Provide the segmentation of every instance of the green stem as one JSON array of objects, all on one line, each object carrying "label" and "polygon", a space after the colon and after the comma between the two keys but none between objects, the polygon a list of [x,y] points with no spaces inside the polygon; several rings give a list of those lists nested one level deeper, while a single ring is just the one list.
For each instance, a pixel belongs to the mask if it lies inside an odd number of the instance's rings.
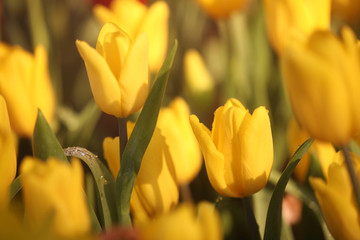
[{"label": "green stem", "polygon": [[251,205],[251,201],[250,197],[244,197],[246,198],[241,198],[241,202],[245,211],[245,212],[247,219],[248,226],[251,234],[251,239],[255,240],[259,240],[261,239],[259,231],[259,227],[256,221],[253,210]]},{"label": "green stem", "polygon": [[347,145],[344,145],[342,148],[343,153],[345,160],[350,179],[353,186],[354,191],[357,204],[358,208],[358,212],[360,213],[360,193],[359,180],[354,170],[354,167],[352,162],[351,157],[349,153],[349,149]]},{"label": "green stem", "polygon": [[119,135],[120,153],[120,160],[122,156],[126,145],[128,140],[127,133],[127,125],[126,127],[127,118],[118,118]]}]

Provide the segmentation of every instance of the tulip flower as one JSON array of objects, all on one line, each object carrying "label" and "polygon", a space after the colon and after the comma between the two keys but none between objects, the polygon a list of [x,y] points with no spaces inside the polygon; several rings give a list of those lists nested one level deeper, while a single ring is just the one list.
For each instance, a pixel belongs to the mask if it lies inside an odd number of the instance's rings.
[{"label": "tulip flower", "polygon": [[211,92],[214,88],[214,81],[207,68],[206,67],[202,57],[199,52],[194,49],[190,49],[185,53],[184,60],[184,66],[186,89],[194,94],[198,94]]},{"label": "tulip flower", "polygon": [[50,158],[45,162],[27,156],[23,161],[20,167],[20,171],[22,175],[23,195],[24,199],[25,213],[28,222],[32,229],[40,229],[45,226],[46,222],[51,218],[51,230],[57,235],[63,237],[71,237],[82,236],[90,232],[90,218],[83,188],[83,172],[81,164],[78,159],[72,159],[70,164],[60,161],[54,158]]},{"label": "tulip flower", "polygon": [[182,98],[178,97],[173,100],[167,108],[161,108],[159,115],[157,125],[164,137],[167,143],[176,174],[176,177],[179,183],[189,183],[196,177],[199,172],[202,165],[202,158],[198,143],[192,130],[189,120],[190,110],[186,102]]},{"label": "tulip flower", "polygon": [[268,36],[271,44],[278,54],[281,55],[284,49],[286,41],[292,31],[299,31],[307,35],[318,29],[330,29],[330,12],[331,0],[306,1],[302,0],[263,0],[265,14],[265,18]]},{"label": "tulip flower", "polygon": [[240,10],[246,7],[248,2],[248,0],[214,0],[210,1],[206,0],[195,0],[199,5],[207,14],[213,18],[223,18],[228,16],[235,11]]},{"label": "tulip flower", "polygon": [[0,42],[0,93],[5,98],[9,114],[11,127],[19,135],[29,137],[32,135],[37,115],[37,109],[40,108],[48,122],[52,121],[55,105],[55,99],[49,75],[47,54],[45,48],[41,46],[36,46],[34,56],[18,46],[12,47]]},{"label": "tulip flower", "polygon": [[195,207],[189,204],[182,204],[175,210],[165,215],[154,221],[139,227],[139,231],[143,240],[166,240],[168,239],[179,240],[185,239],[192,240],[206,239],[207,240],[218,240],[222,239],[222,233],[219,215],[213,204],[206,202],[201,202],[195,210]]},{"label": "tulip flower", "polygon": [[[161,133],[160,129],[156,128],[154,132],[153,136],[143,157],[140,169],[137,176],[134,186],[130,202],[130,208],[136,222],[141,222],[153,218],[169,211],[174,206],[177,204],[179,196],[175,172],[171,160],[169,150],[164,137]],[[104,156],[115,179],[120,169],[119,138],[105,138],[103,144]],[[126,126],[130,136],[134,127],[134,123],[128,122]]]},{"label": "tulip flower", "polygon": [[251,116],[248,110],[237,100],[232,98],[227,101],[225,105],[218,108],[215,112],[214,120],[211,133],[204,125],[199,122],[198,118],[194,114],[190,118],[190,122],[201,149],[204,156],[207,172],[210,182],[216,191],[221,194],[228,197],[242,197],[249,196],[263,188],[266,184],[269,177],[273,162],[273,143],[270,122],[267,110],[263,107],[258,107]]},{"label": "tulip flower", "polygon": [[79,52],[84,61],[88,75],[92,92],[96,103],[102,111],[108,114],[123,118],[139,110],[143,105],[148,95],[149,89],[149,80],[147,51],[148,47],[146,34],[141,34],[133,43],[128,35],[114,24],[108,23],[103,26],[100,32],[97,42],[96,49],[92,48],[85,42],[77,40],[76,44]]},{"label": "tulip flower", "polygon": [[[314,156],[316,160],[318,160],[320,164],[322,169],[327,169],[336,151],[332,144],[325,142],[315,140],[307,153],[303,157],[296,167],[294,171],[294,176],[299,182],[304,183],[307,177],[308,171],[310,166],[311,156]],[[290,154],[294,154],[301,144],[306,141],[310,137],[308,133],[302,129],[300,127],[294,118],[292,118],[289,123],[288,128],[288,144],[289,142],[288,148]],[[323,172],[324,175],[328,173]]]},{"label": "tulip flower", "polygon": [[[328,227],[334,238],[347,240],[354,239],[358,239],[360,235],[360,217],[354,194],[353,189],[342,153],[339,152],[334,155],[333,160],[328,169],[328,175],[325,179],[325,181],[321,178],[316,178],[310,177],[309,181],[315,192],[316,197],[320,205],[324,217]],[[360,178],[360,159],[355,154],[351,154],[352,157],[355,171],[359,180]]]},{"label": "tulip flower", "polygon": [[16,155],[15,137],[11,131],[9,117],[6,105],[4,98],[0,94],[0,211],[7,206],[9,199],[9,189],[11,184],[15,177],[16,173],[17,160]]},{"label": "tulip flower", "polygon": [[117,25],[127,33],[132,39],[136,39],[140,35],[145,32],[149,39],[149,61],[150,71],[156,73],[161,67],[166,55],[168,38],[168,28],[169,8],[166,2],[162,1],[157,1],[148,8],[142,3],[136,0],[113,0],[111,3],[109,9],[101,5],[96,5],[94,8],[94,14],[99,21],[103,23],[111,22]]},{"label": "tulip flower", "polygon": [[335,144],[346,144],[360,129],[360,94],[357,93],[360,88],[360,57],[357,45],[357,41],[353,32],[348,28],[342,29],[342,39],[338,38],[329,31],[315,31],[309,38],[301,39],[293,37],[285,51],[282,60],[282,73],[293,110],[294,113],[299,123],[312,137]]}]

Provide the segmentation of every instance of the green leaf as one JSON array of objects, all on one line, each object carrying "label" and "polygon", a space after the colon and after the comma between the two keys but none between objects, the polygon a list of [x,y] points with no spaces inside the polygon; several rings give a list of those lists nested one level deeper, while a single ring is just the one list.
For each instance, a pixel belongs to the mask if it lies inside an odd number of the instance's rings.
[{"label": "green leaf", "polygon": [[282,212],[282,201],[284,192],[287,184],[295,168],[300,160],[310,147],[314,139],[309,139],[303,143],[297,150],[292,157],[283,173],[282,174],[275,188],[271,198],[268,210],[266,221],[265,231],[264,236],[264,240],[271,239],[280,239],[281,230]]},{"label": "green leaf", "polygon": [[21,177],[21,175],[19,175],[19,176],[15,178],[13,182],[11,183],[10,188],[10,199],[11,201],[22,188]]},{"label": "green leaf", "polygon": [[135,180],[140,167],[143,156],[152,137],[156,124],[158,116],[167,85],[167,82],[177,48],[177,41],[175,41],[174,47],[163,64],[152,87],[139,117],[135,125],[132,133],[122,155],[120,170],[116,182],[116,194],[117,206],[119,217],[120,224],[129,225],[131,222],[129,212],[130,199]]},{"label": "green leaf", "polygon": [[55,136],[45,118],[42,113],[40,109],[39,109],[34,131],[32,148],[33,146],[33,155],[38,158],[44,161],[51,156],[64,161],[68,161],[63,151],[62,147]]},{"label": "green leaf", "polygon": [[95,180],[96,184],[99,194],[101,204],[104,223],[105,228],[108,229],[111,227],[113,222],[116,222],[117,218],[116,214],[115,193],[115,182],[112,175],[106,166],[100,161],[96,155],[84,148],[78,147],[71,147],[64,149],[66,156],[76,157],[82,160],[90,169]]}]

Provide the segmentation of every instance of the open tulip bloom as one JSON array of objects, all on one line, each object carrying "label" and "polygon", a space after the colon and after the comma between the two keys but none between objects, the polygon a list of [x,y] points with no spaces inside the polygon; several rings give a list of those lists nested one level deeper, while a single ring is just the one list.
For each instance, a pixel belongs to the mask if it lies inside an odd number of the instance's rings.
[{"label": "open tulip bloom", "polygon": [[[360,42],[360,0],[182,0],[106,0],[54,1],[0,1],[0,239],[92,240],[125,239],[142,240],[303,239],[360,239]],[[119,121],[117,128],[113,116]]]}]

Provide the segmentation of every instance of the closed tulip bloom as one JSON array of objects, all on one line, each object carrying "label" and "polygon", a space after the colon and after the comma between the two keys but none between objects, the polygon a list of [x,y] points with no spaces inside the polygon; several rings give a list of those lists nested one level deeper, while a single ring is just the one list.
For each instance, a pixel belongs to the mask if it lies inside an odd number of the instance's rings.
[{"label": "closed tulip bloom", "polygon": [[[322,169],[327,169],[332,160],[332,158],[336,152],[332,144],[327,142],[323,142],[318,140],[315,140],[310,148],[302,158],[296,167],[294,171],[294,176],[299,182],[303,183],[307,180],[308,171],[310,166],[311,156],[315,157],[315,159],[319,161]],[[288,148],[291,155],[295,153],[295,152],[300,146],[304,142],[310,137],[308,133],[300,127],[294,118],[289,121],[287,136],[288,134]],[[324,175],[327,175],[327,172],[323,172]]]},{"label": "closed tulip bloom", "polygon": [[360,94],[357,93],[360,88],[360,58],[357,46],[357,41],[352,31],[348,28],[344,28],[342,32],[342,39],[338,38],[329,31],[316,31],[309,38],[301,39],[294,38],[290,41],[282,59],[282,73],[293,110],[294,113],[299,123],[312,137],[335,144],[346,144],[360,129]]},{"label": "closed tulip bloom", "polygon": [[165,58],[168,44],[168,28],[169,8],[166,2],[162,1],[157,1],[149,7],[146,6],[142,3],[136,0],[113,0],[111,3],[109,9],[101,5],[96,5],[94,8],[94,14],[99,21],[103,23],[111,22],[117,25],[127,33],[132,39],[136,39],[140,35],[145,32],[149,39],[149,64],[151,72],[157,72],[160,68]]},{"label": "closed tulip bloom", "polygon": [[10,118],[11,126],[18,135],[29,137],[32,135],[37,115],[37,109],[40,108],[48,122],[51,122],[54,114],[55,103],[55,99],[49,75],[47,54],[45,48],[41,46],[36,46],[34,56],[18,46],[9,46],[0,42],[0,93],[5,98]]},{"label": "closed tulip bloom", "polygon": [[330,29],[330,12],[331,0],[319,0],[315,1],[303,0],[263,0],[265,13],[265,18],[268,36],[271,44],[277,53],[281,55],[285,46],[285,43],[290,34],[293,30],[302,32],[304,34],[311,34],[314,30],[321,29]]},{"label": "closed tulip bloom", "polygon": [[11,130],[9,118],[5,100],[0,94],[0,156],[0,211],[7,206],[9,199],[9,189],[11,184],[15,177],[17,164],[15,138]]},{"label": "closed tulip bloom", "polygon": [[207,68],[202,57],[199,52],[194,49],[190,49],[185,53],[184,60],[184,65],[185,79],[186,89],[191,93],[195,94],[199,94],[211,92],[214,88],[214,81]]},{"label": "closed tulip bloom", "polygon": [[175,169],[176,177],[179,183],[190,183],[198,174],[202,165],[202,158],[199,146],[191,127],[189,120],[190,110],[186,102],[182,98],[178,97],[173,100],[167,108],[161,108],[159,115],[157,125],[164,137],[168,146],[174,168]]},{"label": "closed tulip bloom", "polygon": [[190,118],[190,122],[201,149],[204,156],[207,172],[210,182],[216,191],[221,194],[228,197],[242,197],[249,196],[263,188],[266,184],[269,177],[273,162],[273,143],[270,122],[267,110],[263,107],[258,107],[251,116],[248,110],[237,100],[232,98],[227,101],[225,105],[220,107],[215,111],[213,124],[211,133],[203,124],[201,124],[196,116],[192,115]]},{"label": "closed tulip bloom", "polygon": [[118,117],[125,117],[139,110],[143,105],[148,95],[149,90],[148,53],[148,46],[146,34],[142,34],[133,42],[128,35],[114,24],[108,23],[103,26],[98,37],[96,49],[92,48],[85,42],[77,40],[76,44],[79,52],[84,61],[88,75],[92,92],[97,104],[102,111],[108,114]]},{"label": "closed tulip bloom", "polygon": [[[137,222],[145,221],[156,217],[167,212],[178,203],[178,198],[179,196],[176,178],[174,168],[171,161],[171,157],[165,139],[160,130],[157,127],[154,132],[153,136],[143,157],[140,169],[135,182],[130,202],[131,212]],[[120,167],[119,144],[119,137],[113,138],[105,138],[103,144],[104,156],[115,179],[118,174]],[[134,127],[134,123],[128,122],[127,129],[130,135]]]},{"label": "closed tulip bloom", "polygon": [[249,0],[195,0],[206,13],[213,18],[223,18],[228,16],[235,11],[243,9],[247,4]]},{"label": "closed tulip bloom", "polygon": [[197,208],[189,204],[182,204],[175,210],[165,215],[154,221],[139,227],[139,231],[141,235],[141,239],[148,240],[166,240],[170,239],[175,240],[180,240],[184,239],[193,240],[218,240],[222,239],[222,232],[219,215],[213,204],[206,202],[200,202]]},{"label": "closed tulip bloom", "polygon": [[[342,153],[339,152],[334,155],[333,160],[328,169],[328,175],[325,179],[325,181],[321,178],[310,178],[310,183],[315,192],[316,197],[320,205],[325,220],[330,231],[335,239],[343,239],[345,240],[358,239],[360,235],[360,217],[354,194],[353,189]],[[354,153],[351,156],[353,160],[354,168],[358,179],[360,179],[360,160]]]},{"label": "closed tulip bloom", "polygon": [[83,172],[81,164],[78,159],[72,159],[71,165],[53,158],[50,158],[45,162],[30,157],[26,157],[21,164],[20,171],[22,175],[23,194],[25,209],[25,214],[31,228],[37,230],[45,226],[46,223],[53,214],[51,229],[56,235],[64,237],[73,237],[80,236],[89,233],[91,226],[87,203],[83,188]]}]

